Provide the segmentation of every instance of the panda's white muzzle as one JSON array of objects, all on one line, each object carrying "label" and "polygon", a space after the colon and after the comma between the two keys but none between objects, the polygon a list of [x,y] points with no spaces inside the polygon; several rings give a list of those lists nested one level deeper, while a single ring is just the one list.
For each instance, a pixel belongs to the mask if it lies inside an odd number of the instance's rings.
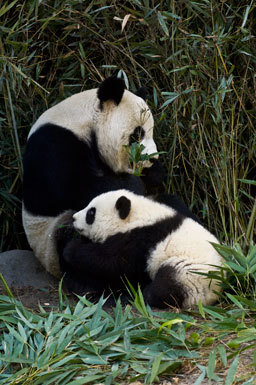
[{"label": "panda's white muzzle", "polygon": [[[141,142],[141,144],[145,147],[142,152],[142,154],[146,154],[150,155],[155,153],[157,152],[157,148],[155,143],[153,139],[143,139]],[[158,155],[154,155],[154,158],[158,159],[159,156]]]}]

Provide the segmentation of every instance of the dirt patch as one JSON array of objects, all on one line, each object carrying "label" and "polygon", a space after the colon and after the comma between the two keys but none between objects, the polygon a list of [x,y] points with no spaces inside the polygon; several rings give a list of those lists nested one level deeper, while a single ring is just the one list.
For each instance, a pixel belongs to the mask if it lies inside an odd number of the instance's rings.
[{"label": "dirt patch", "polygon": [[[39,289],[29,286],[21,288],[10,288],[11,291],[15,298],[18,300],[27,308],[34,311],[39,311],[39,305],[43,306],[45,310],[57,309],[59,305],[59,299],[58,288],[39,288]],[[0,284],[0,295],[7,295],[4,285]]]}]

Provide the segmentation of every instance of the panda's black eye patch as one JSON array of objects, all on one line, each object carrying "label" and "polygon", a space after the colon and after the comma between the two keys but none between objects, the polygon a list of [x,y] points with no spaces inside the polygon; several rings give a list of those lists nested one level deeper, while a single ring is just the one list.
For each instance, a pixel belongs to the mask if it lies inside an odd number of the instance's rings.
[{"label": "panda's black eye patch", "polygon": [[93,224],[93,223],[95,219],[96,208],[94,207],[90,208],[87,212],[86,217],[86,223],[89,225]]},{"label": "panda's black eye patch", "polygon": [[132,134],[130,135],[129,140],[129,145],[130,145],[134,142],[139,142],[143,139],[145,135],[145,131],[144,130],[141,126],[137,126],[134,130]]}]

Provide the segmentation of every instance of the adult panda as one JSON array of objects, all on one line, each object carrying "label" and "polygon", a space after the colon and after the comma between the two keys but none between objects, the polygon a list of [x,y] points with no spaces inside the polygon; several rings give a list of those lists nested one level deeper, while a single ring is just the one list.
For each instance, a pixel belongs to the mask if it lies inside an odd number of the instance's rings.
[{"label": "adult panda", "polygon": [[145,147],[144,152],[150,154],[157,151],[153,136],[153,118],[150,110],[143,98],[126,90],[122,79],[111,77],[102,82],[98,88],[85,91],[74,95],[45,111],[33,125],[29,134],[23,161],[24,170],[23,181],[23,201],[22,216],[25,232],[30,245],[36,256],[49,273],[59,278],[64,271],[72,289],[76,280],[76,274],[63,259],[61,254],[64,247],[64,237],[58,251],[54,234],[62,226],[72,218],[71,211],[77,211],[85,207],[95,196],[108,191],[124,188],[140,194],[150,193],[150,188],[160,183],[159,164],[157,160],[144,162],[143,178],[133,176],[129,163],[129,156],[125,147],[135,141],[140,141]]},{"label": "adult panda", "polygon": [[[188,308],[197,304],[200,299],[203,305],[213,304],[217,300],[220,287],[216,280],[211,280],[204,275],[210,271],[218,270],[221,265],[222,259],[210,242],[218,243],[217,239],[199,223],[190,211],[180,202],[176,198],[169,196],[167,205],[133,193],[126,190],[120,190],[105,193],[94,198],[86,208],[74,214],[74,226],[83,238],[70,241],[64,250],[64,258],[84,276],[84,281],[87,285],[86,291],[90,293],[104,291],[108,294],[109,287],[115,292],[123,287],[122,277],[127,279],[132,283],[142,282],[144,296],[147,303],[152,306],[162,308],[167,305]],[[91,239],[91,244],[84,241],[83,237]]]}]

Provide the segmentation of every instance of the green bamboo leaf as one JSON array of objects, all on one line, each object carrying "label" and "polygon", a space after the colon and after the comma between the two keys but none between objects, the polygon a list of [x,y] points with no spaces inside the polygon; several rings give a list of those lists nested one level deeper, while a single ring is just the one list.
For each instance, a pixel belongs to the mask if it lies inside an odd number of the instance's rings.
[{"label": "green bamboo leaf", "polygon": [[20,334],[22,338],[25,342],[26,344],[29,335],[31,332],[32,331],[28,332],[28,335],[27,335],[25,330],[21,323],[19,322],[18,321],[18,325],[17,325],[19,333]]},{"label": "green bamboo leaf", "polygon": [[[61,359],[62,356],[60,356],[58,357],[58,361],[52,365],[51,364],[51,369],[54,369],[61,366],[66,367],[68,366],[66,364],[70,363],[70,361],[72,361],[76,356],[77,358],[78,353],[72,353],[74,354],[70,354],[65,357]],[[63,353],[62,355],[64,355]]]},{"label": "green bamboo leaf", "polygon": [[131,342],[128,330],[129,329],[125,328],[124,335],[124,348],[127,353],[130,352],[131,348]]},{"label": "green bamboo leaf", "polygon": [[239,359],[239,355],[237,353],[237,355],[230,366],[230,367],[227,374],[225,382],[225,385],[232,385],[234,381],[237,368]]},{"label": "green bamboo leaf", "polygon": [[163,13],[167,18],[179,20],[182,18],[176,14],[175,14],[171,12],[164,11]]},{"label": "green bamboo leaf", "polygon": [[98,382],[99,380],[104,378],[105,376],[105,374],[97,374],[95,375],[91,375],[83,376],[83,378],[79,379],[69,382],[69,384],[67,385],[82,385],[96,381]]},{"label": "green bamboo leaf", "polygon": [[14,298],[14,296],[11,291],[9,287],[2,274],[1,272],[0,274],[0,279],[2,282],[5,288],[6,292],[9,297]]},{"label": "green bamboo leaf", "polygon": [[248,17],[251,7],[251,5],[248,5],[246,8],[244,16],[242,26],[241,24],[241,28],[244,28],[247,21]]},{"label": "green bamboo leaf", "polygon": [[8,356],[0,355],[0,361],[6,362],[6,363],[21,364],[26,364],[31,365],[35,362],[34,361],[33,359],[29,359],[25,357],[17,357],[16,355]]},{"label": "green bamboo leaf", "polygon": [[207,372],[208,378],[211,380],[218,381],[221,379],[213,372],[215,371],[216,359],[216,349],[214,349],[214,350],[210,352],[208,362]]},{"label": "green bamboo leaf", "polygon": [[[218,313],[218,312],[208,308],[208,307],[205,306],[204,309],[205,312],[209,314],[214,318],[212,319],[218,319],[222,321],[226,318],[225,317]],[[216,310],[218,310],[217,307]]]},{"label": "green bamboo leaf", "polygon": [[173,361],[175,362],[167,361],[169,362],[164,362],[160,364],[158,371],[158,375],[161,374],[165,374],[174,372],[182,365],[182,361]]},{"label": "green bamboo leaf", "polygon": [[157,377],[159,370],[162,358],[162,352],[155,357],[155,358],[152,365],[151,372],[149,380],[150,384],[152,384]]},{"label": "green bamboo leaf", "polygon": [[256,180],[241,179],[237,179],[243,183],[247,184],[251,184],[256,186]]},{"label": "green bamboo leaf", "polygon": [[200,367],[201,373],[200,375],[194,383],[193,385],[200,385],[204,379],[206,374],[206,370],[205,367],[201,366],[202,365],[198,365],[199,369]]},{"label": "green bamboo leaf", "polygon": [[224,366],[225,368],[227,365],[227,357],[226,350],[224,346],[225,345],[219,345],[217,348],[218,351],[221,359]]},{"label": "green bamboo leaf", "polygon": [[53,317],[53,312],[51,311],[48,317],[45,321],[45,330],[48,334],[49,333],[52,326],[54,315]]},{"label": "green bamboo leaf", "polygon": [[20,342],[23,344],[25,344],[27,342],[27,338],[24,339],[14,328],[7,324],[6,326],[11,334]]},{"label": "green bamboo leaf", "polygon": [[243,310],[244,308],[237,298],[229,293],[226,293],[226,296],[239,308]]},{"label": "green bamboo leaf", "polygon": [[204,319],[205,319],[205,314],[201,300],[198,301],[198,306],[199,312]]},{"label": "green bamboo leaf", "polygon": [[175,318],[177,319],[174,319],[164,322],[159,329],[159,333],[164,327],[169,327],[167,328],[171,329],[173,325],[178,324],[184,322],[184,320],[180,318]]},{"label": "green bamboo leaf", "polygon": [[161,13],[162,12],[158,11],[157,14],[160,25],[162,29],[166,36],[169,36],[169,33],[168,28],[165,22],[164,18]]},{"label": "green bamboo leaf", "polygon": [[240,296],[236,296],[236,297],[240,302],[245,304],[251,311],[256,311],[256,302],[254,300],[250,300],[246,298]]},{"label": "green bamboo leaf", "polygon": [[175,100],[180,96],[180,94],[176,94],[176,95],[168,99],[162,104],[160,108],[163,108],[174,101]]},{"label": "green bamboo leaf", "polygon": [[155,87],[153,87],[153,94],[154,104],[156,108],[158,105],[158,100],[157,91]]},{"label": "green bamboo leaf", "polygon": [[0,17],[4,15],[7,12],[16,4],[18,0],[16,0],[12,1],[9,5],[5,5],[4,3],[3,7],[0,10]]}]

